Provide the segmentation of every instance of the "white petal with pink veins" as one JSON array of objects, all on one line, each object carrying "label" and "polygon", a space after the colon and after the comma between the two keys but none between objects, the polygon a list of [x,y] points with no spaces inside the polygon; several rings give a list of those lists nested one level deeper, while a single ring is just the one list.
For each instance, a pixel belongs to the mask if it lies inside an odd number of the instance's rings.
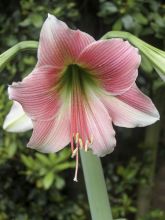
[{"label": "white petal with pink veins", "polygon": [[104,156],[107,154],[111,153],[114,149],[115,145],[116,145],[115,132],[112,125],[112,121],[105,107],[98,97],[94,94],[92,94],[89,101],[89,105],[86,109],[87,124],[88,126],[89,132],[93,138],[93,144],[90,146],[93,151],[93,153],[99,156]]},{"label": "white petal with pink veins", "polygon": [[24,78],[22,82],[14,83],[10,86],[8,91],[9,93],[9,98],[13,100],[18,101],[22,106],[24,110],[31,119],[37,120],[36,119],[46,120],[54,117],[56,112],[57,112],[59,105],[59,101],[58,96],[54,89],[53,88],[55,87],[57,79],[57,74],[58,70],[55,68],[44,66],[45,67],[35,68],[31,74]]},{"label": "white petal with pink veins", "polygon": [[41,152],[46,153],[52,153],[56,152],[60,150],[70,143],[70,127],[69,120],[70,120],[69,116],[68,111],[65,112],[57,114],[56,118],[54,120],[40,121],[34,121],[34,127],[33,131],[32,136],[27,146],[30,148],[33,148]]},{"label": "white petal with pink veins", "polygon": [[104,96],[103,99],[102,99],[108,110],[110,115],[112,118],[114,124],[121,127],[126,127],[130,128],[138,126],[138,127],[145,126],[152,124],[158,120],[159,120],[159,114],[156,108],[152,102],[150,98],[145,95],[138,89],[136,85],[135,84],[132,88],[125,93],[119,96],[114,97],[110,96]]},{"label": "white petal with pink veins", "polygon": [[86,47],[80,55],[78,59],[82,66],[84,66],[98,78],[102,84],[104,88],[112,94],[121,94],[128,90],[132,85],[135,81],[138,73],[138,68],[140,64],[141,58],[139,54],[137,49],[132,46],[126,41],[119,39],[112,39],[110,40],[101,40],[93,43]]},{"label": "white petal with pink veins", "polygon": [[86,46],[95,41],[93,37],[84,32],[82,32],[78,30],[73,30],[68,27],[65,23],[59,20],[54,16],[49,14],[48,17],[44,23],[42,28],[41,31],[39,43],[38,54],[38,65],[53,65],[61,67],[62,66],[71,62],[75,60],[80,53]]}]

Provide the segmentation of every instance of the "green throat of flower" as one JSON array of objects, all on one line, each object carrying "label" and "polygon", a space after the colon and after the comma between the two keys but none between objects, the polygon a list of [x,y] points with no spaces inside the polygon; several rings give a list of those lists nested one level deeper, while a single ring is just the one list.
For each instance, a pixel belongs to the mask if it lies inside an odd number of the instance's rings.
[{"label": "green throat of flower", "polygon": [[72,94],[72,93],[78,94],[84,98],[86,99],[89,92],[89,89],[95,90],[97,89],[99,85],[99,81],[97,80],[95,75],[84,68],[76,64],[69,64],[61,74],[61,76],[57,85],[57,89],[59,92],[60,93],[67,96]]},{"label": "green throat of flower", "polygon": [[81,67],[76,64],[70,64],[62,73],[56,88],[62,98],[62,103],[70,108],[66,108],[70,117],[70,138],[72,154],[72,157],[76,156],[76,165],[75,176],[74,180],[77,181],[78,161],[78,155],[79,149],[83,149],[86,151],[92,146],[93,142],[93,135],[90,131],[88,127],[89,120],[87,117],[87,113],[90,109],[90,104],[92,93],[99,89],[99,82],[95,76],[92,72],[88,72],[86,69]]}]

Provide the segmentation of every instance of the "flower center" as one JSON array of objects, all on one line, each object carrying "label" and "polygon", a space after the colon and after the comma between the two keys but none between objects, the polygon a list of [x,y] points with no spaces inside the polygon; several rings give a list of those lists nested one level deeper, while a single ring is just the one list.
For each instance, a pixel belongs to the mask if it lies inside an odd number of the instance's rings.
[{"label": "flower center", "polygon": [[93,135],[89,133],[89,130],[87,124],[87,117],[86,110],[90,107],[89,104],[89,93],[90,95],[89,89],[97,89],[98,85],[98,83],[95,77],[86,70],[79,66],[75,64],[74,64],[67,66],[67,69],[63,72],[61,77],[59,81],[58,88],[62,96],[65,101],[69,100],[70,110],[71,121],[70,126],[70,137],[71,143],[72,157],[76,156],[76,165],[75,176],[74,180],[77,181],[78,161],[78,160],[79,154],[78,156],[79,149],[84,149],[86,152],[91,144],[92,146],[93,140]]}]

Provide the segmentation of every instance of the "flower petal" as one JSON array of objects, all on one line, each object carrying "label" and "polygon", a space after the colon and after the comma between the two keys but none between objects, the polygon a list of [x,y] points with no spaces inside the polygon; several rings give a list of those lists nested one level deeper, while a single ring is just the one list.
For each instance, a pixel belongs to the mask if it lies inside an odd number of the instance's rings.
[{"label": "flower petal", "polygon": [[90,107],[86,108],[86,113],[87,121],[89,132],[93,137],[93,143],[91,146],[93,153],[99,156],[104,156],[107,154],[111,153],[114,149],[115,145],[116,145],[115,132],[112,126],[112,122],[110,117],[106,109],[102,103],[96,95],[92,94],[92,95],[89,102],[89,106]]},{"label": "flower petal", "polygon": [[32,73],[25,78],[22,82],[14,83],[10,86],[8,91],[9,93],[9,98],[13,100],[18,101],[22,106],[24,110],[31,118],[32,119],[41,119],[45,120],[49,119],[54,116],[54,115],[58,108],[59,104],[58,98],[56,93],[54,89],[57,80],[57,76],[56,72],[58,72],[58,70],[54,68],[47,67],[49,66],[45,66],[41,68],[35,68]]},{"label": "flower petal", "polygon": [[113,39],[109,40],[101,40],[93,43],[86,47],[80,55],[78,59],[82,66],[84,66],[90,71],[94,73],[101,82],[104,88],[112,94],[121,94],[128,90],[132,85],[135,81],[137,76],[137,70],[139,66],[141,59],[138,53],[137,49],[132,46],[126,41],[119,39]]},{"label": "flower petal", "polygon": [[32,122],[29,117],[27,117],[25,113],[22,108],[22,107],[19,103],[15,101],[12,106],[10,111],[5,119],[3,126],[3,129],[8,131],[11,132],[24,132],[28,130],[32,129],[33,125]]},{"label": "flower petal", "polygon": [[70,140],[70,128],[68,111],[62,114],[57,114],[57,115],[56,119],[45,121],[34,121],[34,127],[32,136],[27,146],[30,148],[33,148],[41,152],[46,153],[53,153],[58,151],[65,147],[65,146],[69,144]]},{"label": "flower petal", "polygon": [[121,127],[126,127],[131,128],[136,126],[141,127],[149,125],[159,120],[159,114],[156,108],[152,102],[150,98],[145,95],[138,89],[136,85],[135,84],[132,88],[125,93],[119,96],[114,97],[110,96],[111,97],[106,97],[104,96],[103,100],[109,111],[109,113],[112,118],[114,124]]},{"label": "flower petal", "polygon": [[49,14],[48,17],[43,25],[41,32],[40,37],[38,52],[38,65],[52,65],[56,66],[61,67],[65,64],[69,63],[74,61],[75,59],[85,47],[94,41],[95,41],[93,37],[84,32],[82,32],[78,30],[72,30],[63,22],[59,20],[55,17],[54,16]]}]

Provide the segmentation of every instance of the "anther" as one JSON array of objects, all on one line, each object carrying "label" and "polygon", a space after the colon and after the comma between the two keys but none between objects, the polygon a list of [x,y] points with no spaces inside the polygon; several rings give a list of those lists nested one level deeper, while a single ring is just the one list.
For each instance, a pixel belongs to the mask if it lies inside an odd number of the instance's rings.
[{"label": "anther", "polygon": [[90,140],[90,145],[93,144],[93,135],[91,135]]},{"label": "anther", "polygon": [[71,157],[74,158],[77,153],[78,149],[78,147],[74,149]]},{"label": "anther", "polygon": [[79,133],[77,132],[75,136],[75,142],[77,145],[79,138]]},{"label": "anther", "polygon": [[90,141],[86,140],[85,145],[85,150],[87,153],[88,150],[89,142]]},{"label": "anther", "polygon": [[81,138],[79,138],[79,141],[80,149],[84,148],[83,147],[83,143]]}]

